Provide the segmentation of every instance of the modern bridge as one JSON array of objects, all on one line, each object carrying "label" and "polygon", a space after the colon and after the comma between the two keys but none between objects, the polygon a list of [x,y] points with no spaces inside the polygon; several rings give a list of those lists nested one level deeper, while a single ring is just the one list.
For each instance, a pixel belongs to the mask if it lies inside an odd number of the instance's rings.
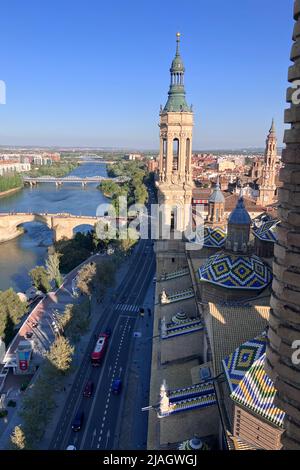
[{"label": "modern bridge", "polygon": [[57,187],[66,183],[76,183],[80,184],[84,186],[89,183],[96,183],[100,184],[106,181],[110,181],[119,184],[123,184],[129,181],[132,178],[123,176],[119,177],[113,178],[102,176],[93,176],[81,177],[73,176],[59,177],[45,176],[35,177],[23,176],[23,183],[32,186],[42,183],[55,183]]}]

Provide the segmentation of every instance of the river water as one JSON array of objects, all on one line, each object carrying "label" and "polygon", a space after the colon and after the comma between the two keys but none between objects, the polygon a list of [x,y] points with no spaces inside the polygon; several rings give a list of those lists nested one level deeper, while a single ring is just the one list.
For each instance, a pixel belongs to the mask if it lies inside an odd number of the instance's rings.
[{"label": "river water", "polygon": [[[41,212],[54,213],[65,212],[76,215],[88,215],[95,216],[97,207],[108,201],[98,189],[96,184],[89,184],[83,189],[81,185],[69,183],[58,188],[53,184],[42,184],[33,188],[27,187],[16,193],[0,199],[0,212]],[[23,224],[27,232],[13,240],[0,244],[0,291],[11,287],[18,292],[23,292],[32,284],[27,272],[37,265],[43,265],[47,255],[47,249],[52,243],[52,231],[42,224],[34,222]],[[69,174],[81,177],[90,176],[107,176],[106,163],[84,163]],[[87,226],[82,226],[75,229],[81,231],[87,230]]]}]

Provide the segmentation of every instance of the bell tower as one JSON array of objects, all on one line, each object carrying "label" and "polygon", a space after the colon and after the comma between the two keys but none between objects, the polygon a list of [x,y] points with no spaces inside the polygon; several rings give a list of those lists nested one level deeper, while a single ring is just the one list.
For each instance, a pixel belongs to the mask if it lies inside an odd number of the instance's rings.
[{"label": "bell tower", "polygon": [[277,147],[277,141],[274,122],[273,118],[272,123],[266,142],[265,158],[262,173],[262,183],[259,190],[259,194],[258,203],[264,205],[272,204],[275,199],[276,186],[275,182],[276,174]]},{"label": "bell tower", "polygon": [[180,33],[176,34],[176,53],[170,69],[171,79],[167,102],[164,108],[161,107],[159,129],[160,127],[159,179],[157,183],[158,189],[158,203],[164,207],[163,212],[164,224],[178,231],[183,232],[189,224],[189,213],[186,205],[191,205],[193,183],[192,178],[191,160],[192,156],[192,141],[193,119],[192,107],[187,104],[185,96],[184,79],[185,68],[180,53]]}]

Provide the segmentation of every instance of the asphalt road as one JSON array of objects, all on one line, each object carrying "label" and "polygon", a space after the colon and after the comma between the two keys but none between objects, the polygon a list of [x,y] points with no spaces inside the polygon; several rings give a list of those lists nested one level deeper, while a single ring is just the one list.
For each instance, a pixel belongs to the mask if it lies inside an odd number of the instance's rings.
[{"label": "asphalt road", "polygon": [[[149,286],[152,281],[155,271],[155,259],[151,240],[140,240],[135,254],[131,255],[130,266],[128,274],[119,286],[115,300],[106,306],[106,315],[102,315],[94,332],[98,334],[107,327],[111,328],[112,332],[103,362],[100,367],[92,367],[90,360],[90,353],[93,349],[96,340],[92,336],[85,359],[81,363],[74,382],[52,440],[51,449],[64,449],[71,444],[75,445],[77,449],[93,450],[102,449],[113,449],[117,437],[116,433],[122,412],[122,396],[111,394],[111,386],[114,378],[121,378],[125,384],[130,359],[132,343],[135,339],[133,334],[138,318],[138,307],[142,305]],[[72,422],[78,409],[84,409],[84,422],[81,430],[75,433],[71,428]],[[83,390],[88,380],[92,380],[95,384],[92,398],[83,397]]]}]

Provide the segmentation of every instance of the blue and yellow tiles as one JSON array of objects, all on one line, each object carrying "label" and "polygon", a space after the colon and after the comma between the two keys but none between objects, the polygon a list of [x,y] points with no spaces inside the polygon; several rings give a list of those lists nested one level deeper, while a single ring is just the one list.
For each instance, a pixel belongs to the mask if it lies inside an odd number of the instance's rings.
[{"label": "blue and yellow tiles", "polygon": [[250,256],[238,255],[222,252],[211,256],[208,260],[199,270],[199,276],[201,281],[208,282],[222,287],[234,289],[263,290],[272,280],[272,274],[268,266],[263,263],[257,256],[254,255]]}]

